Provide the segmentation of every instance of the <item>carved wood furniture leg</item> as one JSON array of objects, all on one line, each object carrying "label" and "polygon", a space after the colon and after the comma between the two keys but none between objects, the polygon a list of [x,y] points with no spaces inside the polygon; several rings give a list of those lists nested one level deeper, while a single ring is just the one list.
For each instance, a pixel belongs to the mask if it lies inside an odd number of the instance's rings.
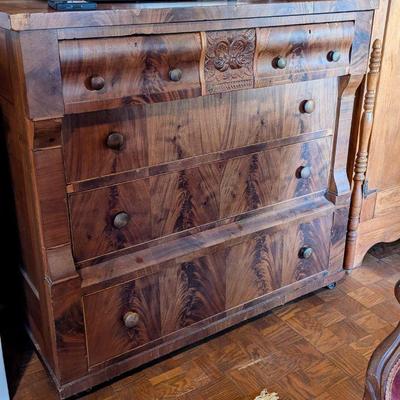
[{"label": "carved wood furniture leg", "polygon": [[362,123],[360,133],[359,146],[356,158],[354,170],[353,185],[351,200],[345,258],[344,265],[345,269],[352,269],[354,266],[355,253],[358,234],[358,228],[360,221],[360,216],[363,199],[363,184],[365,180],[365,173],[367,169],[368,159],[368,149],[373,123],[373,115],[381,61],[381,42],[378,38],[373,44],[373,49],[371,54],[370,69],[367,75],[367,90],[365,96],[363,110]]}]

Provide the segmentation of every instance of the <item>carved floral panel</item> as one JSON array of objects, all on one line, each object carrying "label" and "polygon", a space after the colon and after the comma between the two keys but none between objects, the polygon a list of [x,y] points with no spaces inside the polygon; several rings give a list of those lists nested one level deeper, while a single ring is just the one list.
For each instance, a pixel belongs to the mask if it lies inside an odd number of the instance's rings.
[{"label": "carved floral panel", "polygon": [[240,89],[252,88],[254,84],[253,68],[255,48],[255,29],[249,29],[247,30],[219,31],[206,33],[207,43],[205,59],[205,77],[207,92],[211,94]]}]

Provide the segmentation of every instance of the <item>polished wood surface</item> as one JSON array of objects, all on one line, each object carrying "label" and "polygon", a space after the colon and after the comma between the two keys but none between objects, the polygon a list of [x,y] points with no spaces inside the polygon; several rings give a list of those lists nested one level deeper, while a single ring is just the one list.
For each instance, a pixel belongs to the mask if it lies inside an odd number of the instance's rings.
[{"label": "polished wood surface", "polygon": [[[284,28],[280,27],[181,34],[124,38],[91,39],[60,42],[61,71],[63,78],[63,90],[66,114],[119,107],[128,104],[162,102],[232,91],[325,77],[345,75],[350,69],[350,47],[355,38],[355,22],[341,22],[326,24],[297,26]],[[331,60],[330,54],[336,52],[339,56],[336,61]],[[278,59],[285,61],[281,68],[276,64]],[[113,52],[112,62],[108,60],[107,54]]]},{"label": "polished wood surface", "polygon": [[[114,104],[113,99],[121,99],[115,104],[119,106],[136,101],[150,102],[169,101],[197,96],[201,94],[199,70],[201,47],[200,35],[194,33],[159,36],[129,37],[80,40],[60,42],[60,54],[65,106],[67,113],[73,112],[92,111],[97,108],[108,108]],[[172,80],[171,72],[180,67],[181,75]],[[100,86],[92,85],[98,79]],[[111,51],[113,55],[111,61],[108,56]]]},{"label": "polished wood surface", "polygon": [[[327,188],[331,137],[318,140],[257,153],[245,157],[235,158],[177,172],[157,175],[144,180],[137,180],[123,184],[70,195],[71,231],[74,248],[74,255],[77,261],[104,255],[109,252],[196,227],[202,228],[205,224],[231,217],[270,205],[323,190]],[[114,217],[121,212],[126,213],[130,219],[120,230],[114,223]],[[307,165],[313,171],[308,178],[302,178],[299,174],[299,169]]]},{"label": "polished wood surface", "polygon": [[184,22],[202,20],[214,20],[234,18],[257,18],[263,16],[299,15],[338,12],[371,10],[378,6],[379,0],[323,0],[316,2],[312,0],[271,0],[266,2],[262,0],[250,0],[231,3],[227,1],[204,1],[196,2],[196,7],[190,2],[186,2],[170,4],[154,3],[113,4],[107,3],[99,5],[99,10],[95,11],[57,13],[41,0],[25,0],[19,1],[1,0],[0,5],[0,27],[15,30],[74,28],[92,26],[103,26],[140,24],[154,24],[166,22]]},{"label": "polished wood surface", "polygon": [[[374,118],[371,132],[366,144],[363,144],[363,152],[368,161],[368,165],[363,167],[365,177],[361,179],[362,187],[355,183],[353,195],[357,192],[358,199],[354,204],[354,214],[358,214],[361,222],[352,228],[347,253],[348,260],[346,264],[348,268],[357,267],[370,247],[379,242],[388,242],[396,240],[400,237],[400,225],[398,201],[400,190],[400,172],[398,160],[400,145],[397,127],[399,123],[397,85],[399,80],[398,67],[398,35],[397,25],[400,18],[400,7],[397,1],[383,0],[374,18],[373,38],[382,41],[382,67],[377,89],[374,93],[376,98],[373,112]],[[360,123],[360,129],[355,129],[352,139],[352,155],[362,146],[363,130]],[[354,169],[354,158],[350,155],[349,172],[352,176]]]},{"label": "polished wood surface", "polygon": [[[261,317],[188,348],[158,362],[140,369],[92,392],[79,396],[83,400],[119,400],[123,399],[152,400],[169,397],[178,400],[252,400],[265,388],[278,392],[281,400],[333,400],[342,399],[361,400],[363,395],[367,365],[372,353],[378,345],[397,325],[400,308],[393,294],[393,288],[399,277],[400,249],[398,245],[375,247],[360,268],[338,283],[335,290],[322,289],[312,295],[296,300]],[[57,400],[57,394],[44,368],[32,349],[21,349],[22,359],[14,374],[10,374],[10,388],[15,400]],[[13,339],[13,355],[21,346],[16,346]]]},{"label": "polished wood surface", "polygon": [[[295,141],[309,140],[309,137],[299,135],[325,130],[332,130],[335,117],[335,107],[327,107],[336,101],[337,82],[334,78],[259,89],[251,91],[245,90],[227,94],[187,100],[183,103],[174,102],[144,106],[127,107],[105,113],[87,113],[68,116],[64,119],[63,136],[67,182],[85,181],[107,175],[110,181],[112,175],[129,171],[132,178],[134,173],[143,177],[178,169],[182,166],[194,166],[201,162],[201,155],[206,162],[253,153],[259,149],[279,146],[279,140],[291,138]],[[115,131],[124,136],[124,144],[121,149],[113,150],[106,146],[108,136]],[[310,98],[315,102],[315,110],[310,115],[302,111],[302,104]],[[173,162],[187,159],[185,163]],[[195,130],[197,135],[190,135]]]},{"label": "polished wood surface", "polygon": [[[320,272],[328,262],[330,231],[332,220],[332,213],[317,218],[297,221],[280,227],[253,233],[234,245],[198,258],[185,260],[185,262],[173,261],[160,266],[160,272],[117,286],[84,297],[85,318],[87,325],[89,365],[98,364],[150,342],[176,332],[175,337],[186,335],[183,329],[200,321],[211,323],[226,316],[226,311]],[[128,310],[139,314],[139,324],[129,331],[122,323],[123,317]],[[306,257],[301,252],[306,242],[312,256]],[[244,261],[239,264],[235,263],[238,258]],[[108,339],[106,344],[103,340],[104,334]]]},{"label": "polished wood surface", "polygon": [[0,72],[5,75],[0,88],[0,102],[14,180],[24,262],[21,272],[28,300],[29,333],[62,397],[66,398],[341,279],[351,186],[346,174],[346,160],[355,95],[367,69],[371,25],[376,1],[309,0],[242,3],[134,4],[104,5],[95,13],[76,13],[71,24],[71,13],[43,12],[19,14],[23,7],[36,2],[15,3],[15,12],[7,17],[12,30],[2,29],[0,50],[8,61],[0,63]]},{"label": "polished wood surface", "polygon": [[363,196],[363,185],[365,188],[365,180],[368,162],[368,146],[370,142],[371,135],[374,118],[374,109],[382,55],[382,45],[380,40],[377,38],[373,44],[373,49],[371,56],[369,71],[367,75],[367,84],[361,123],[358,151],[356,157],[354,170],[353,183],[347,240],[345,260],[344,266],[349,270],[353,266],[356,252],[357,232],[359,227]]}]

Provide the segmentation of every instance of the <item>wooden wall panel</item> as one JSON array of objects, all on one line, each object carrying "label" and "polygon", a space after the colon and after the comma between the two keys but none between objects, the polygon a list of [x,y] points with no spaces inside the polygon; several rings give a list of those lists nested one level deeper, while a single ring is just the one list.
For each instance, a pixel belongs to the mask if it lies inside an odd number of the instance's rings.
[{"label": "wooden wall panel", "polygon": [[398,88],[400,84],[400,70],[398,60],[398,55],[400,51],[400,33],[398,29],[398,24],[400,20],[400,4],[395,1],[391,1],[387,21],[385,41],[383,45],[383,55],[375,108],[374,113],[374,122],[369,149],[368,161],[369,165],[367,175],[370,189],[374,189],[385,190],[396,186],[400,186],[400,164],[397,162],[400,151],[400,142],[397,128],[400,124],[400,114],[398,111]]}]

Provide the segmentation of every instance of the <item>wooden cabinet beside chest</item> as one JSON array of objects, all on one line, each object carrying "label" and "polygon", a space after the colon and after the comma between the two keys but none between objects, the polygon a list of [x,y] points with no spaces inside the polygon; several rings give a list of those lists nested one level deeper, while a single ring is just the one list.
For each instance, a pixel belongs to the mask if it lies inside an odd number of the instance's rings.
[{"label": "wooden cabinet beside chest", "polygon": [[64,398],[339,279],[344,274],[342,269],[350,190],[345,168],[355,93],[367,70],[371,23],[377,1],[277,1],[216,5],[148,6],[144,4],[102,5],[97,12],[50,13],[41,2],[34,0],[8,6],[0,14],[0,103],[11,163],[24,261],[22,275],[25,282],[30,333]]}]

